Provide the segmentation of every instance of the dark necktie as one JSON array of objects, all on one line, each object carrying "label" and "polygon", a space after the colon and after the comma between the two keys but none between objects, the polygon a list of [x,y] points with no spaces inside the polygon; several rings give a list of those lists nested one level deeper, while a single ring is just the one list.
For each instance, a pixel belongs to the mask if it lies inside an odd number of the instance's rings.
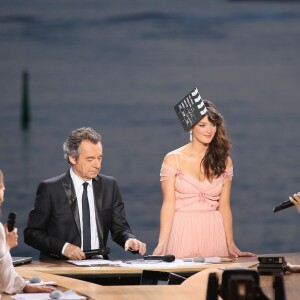
[{"label": "dark necktie", "polygon": [[90,250],[91,248],[91,236],[90,221],[90,217],[89,204],[87,194],[87,189],[88,183],[84,181],[83,185],[82,204],[82,212],[83,232],[83,250]]}]

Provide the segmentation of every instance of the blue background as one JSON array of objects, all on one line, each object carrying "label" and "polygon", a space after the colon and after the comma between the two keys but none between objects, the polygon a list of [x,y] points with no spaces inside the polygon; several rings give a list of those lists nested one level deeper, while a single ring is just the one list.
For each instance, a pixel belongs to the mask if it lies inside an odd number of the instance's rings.
[{"label": "blue background", "polygon": [[[274,206],[288,199],[288,195],[300,191],[299,129],[300,121],[299,85],[300,73],[300,6],[298,1],[227,1],[223,0],[165,1],[134,0],[130,1],[29,0],[25,1],[0,1],[0,168],[5,172],[6,192],[1,221],[5,222],[9,211],[17,211],[20,240],[19,248],[13,250],[13,255],[29,255],[37,257],[37,252],[23,243],[22,232],[33,204],[37,185],[42,180],[65,172],[69,167],[63,156],[62,145],[70,131],[78,127],[91,126],[102,134],[104,149],[103,173],[117,178],[126,206],[128,220],[137,236],[148,244],[148,254],[152,253],[158,239],[161,198],[159,175],[162,159],[166,153],[188,142],[188,136],[183,132],[172,107],[196,85],[202,97],[210,99],[224,115],[232,142],[232,157],[234,165],[234,174],[231,200],[234,219],[235,240],[240,249],[260,253],[300,251],[300,243],[298,230],[300,215],[292,208],[274,214],[272,210]],[[31,123],[29,131],[22,131],[20,125],[21,91],[21,73],[26,69],[30,74]],[[128,257],[119,246],[111,242],[112,258]]]}]

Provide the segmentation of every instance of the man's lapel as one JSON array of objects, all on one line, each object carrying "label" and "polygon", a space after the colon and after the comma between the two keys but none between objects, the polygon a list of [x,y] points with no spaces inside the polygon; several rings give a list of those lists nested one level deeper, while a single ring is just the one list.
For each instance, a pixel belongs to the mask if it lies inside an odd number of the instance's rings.
[{"label": "man's lapel", "polygon": [[101,178],[102,177],[98,176],[97,177],[93,179],[93,189],[95,205],[95,212],[97,228],[99,241],[99,247],[102,248],[104,247],[103,242],[103,221],[100,215],[101,210],[102,206],[103,197],[102,182]]},{"label": "man's lapel", "polygon": [[79,233],[79,236],[81,236],[80,221],[79,213],[78,208],[77,199],[74,187],[70,174],[70,172],[68,172],[64,179],[63,178],[62,184],[66,194],[71,210],[73,214],[74,219]]}]

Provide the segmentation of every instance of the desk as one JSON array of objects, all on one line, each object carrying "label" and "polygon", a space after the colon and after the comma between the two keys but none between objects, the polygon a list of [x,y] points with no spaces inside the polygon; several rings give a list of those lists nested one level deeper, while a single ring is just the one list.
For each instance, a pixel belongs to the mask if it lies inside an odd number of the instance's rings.
[{"label": "desk", "polygon": [[[56,265],[52,262],[37,262],[16,268],[18,273],[25,278],[29,278],[33,275],[38,275],[45,281],[55,281],[60,286],[66,289],[72,289],[79,293],[86,295],[88,299],[123,300],[123,299],[138,300],[142,299],[181,300],[190,299],[205,300],[206,296],[206,288],[208,273],[215,271],[220,272],[219,267],[234,267],[238,262],[250,266],[257,263],[257,258],[252,258],[238,258],[234,264],[214,264],[202,266],[202,271],[190,276],[183,284],[176,286],[164,286],[160,285],[156,286],[103,286],[63,276],[65,274],[92,274],[105,277],[105,273],[120,276],[131,274],[141,274],[142,270],[140,269],[113,267],[79,267],[60,262]],[[285,274],[285,286],[288,300],[297,300],[300,292],[300,273]],[[273,300],[272,280],[272,276],[261,276],[261,286],[266,295]],[[277,254],[283,256],[293,264],[300,264],[300,253],[294,253],[286,254]],[[195,272],[195,268],[189,269],[183,268],[178,271],[185,272],[188,270]],[[1,300],[6,300],[11,299],[9,295],[3,295]]]},{"label": "desk", "polygon": [[[103,286],[71,278],[46,273],[28,269],[26,271],[22,268],[19,273],[21,275],[25,278],[29,278],[33,275],[38,275],[45,281],[54,281],[61,287],[65,289],[71,289],[88,297],[88,300],[94,299],[97,300],[129,300],[154,299],[169,300],[169,298],[186,300],[193,299],[193,291],[188,289],[177,290],[178,286],[174,289],[173,286]],[[10,295],[3,295],[1,300],[6,300],[11,299]]]},{"label": "desk", "polygon": [[[63,261],[35,261],[30,264],[18,267],[17,271],[25,269],[25,273],[27,269],[28,269],[50,274],[60,275],[103,285],[139,285],[140,279],[142,272],[142,268],[136,267],[101,266],[89,267],[76,266]],[[183,276],[188,277],[213,265],[217,267],[228,265],[228,263],[224,264],[213,264],[190,266],[184,266],[176,268],[160,268],[155,264],[147,266],[147,270],[156,270],[170,272],[175,272]],[[247,267],[257,264],[257,258],[249,258],[249,260],[244,262]],[[238,260],[234,263],[240,263]]]},{"label": "desk", "polygon": [[[197,273],[184,281],[181,285],[187,287],[195,292],[197,291],[199,294],[206,293],[208,277],[210,273],[216,272],[220,280],[222,271],[216,267],[212,267]],[[284,276],[285,287],[286,295],[288,300],[295,300],[299,299],[300,289],[300,273],[286,273]],[[260,285],[262,289],[266,296],[270,299],[274,299],[273,280],[273,276],[265,275],[264,276],[260,275]],[[260,256],[284,256],[289,263],[294,264],[300,265],[300,253],[283,253],[281,254],[273,254],[257,255]],[[238,261],[242,263],[254,259],[248,258],[239,258]]]}]

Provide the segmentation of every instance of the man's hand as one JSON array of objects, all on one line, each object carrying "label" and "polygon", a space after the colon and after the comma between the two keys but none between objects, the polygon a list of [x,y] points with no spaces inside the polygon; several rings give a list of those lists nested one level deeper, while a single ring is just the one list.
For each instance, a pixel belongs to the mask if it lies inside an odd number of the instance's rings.
[{"label": "man's hand", "polygon": [[158,244],[156,248],[154,250],[152,255],[165,255],[167,252],[167,248],[166,250],[167,246],[166,248],[167,245],[163,244]]},{"label": "man's hand", "polygon": [[146,251],[146,244],[141,242],[140,241],[136,239],[131,238],[127,240],[125,244],[125,251],[132,250],[137,251],[142,255],[144,255]]},{"label": "man's hand", "polygon": [[64,251],[64,255],[68,258],[72,260],[80,260],[85,259],[85,253],[79,247],[72,244],[68,244],[65,249]]}]

